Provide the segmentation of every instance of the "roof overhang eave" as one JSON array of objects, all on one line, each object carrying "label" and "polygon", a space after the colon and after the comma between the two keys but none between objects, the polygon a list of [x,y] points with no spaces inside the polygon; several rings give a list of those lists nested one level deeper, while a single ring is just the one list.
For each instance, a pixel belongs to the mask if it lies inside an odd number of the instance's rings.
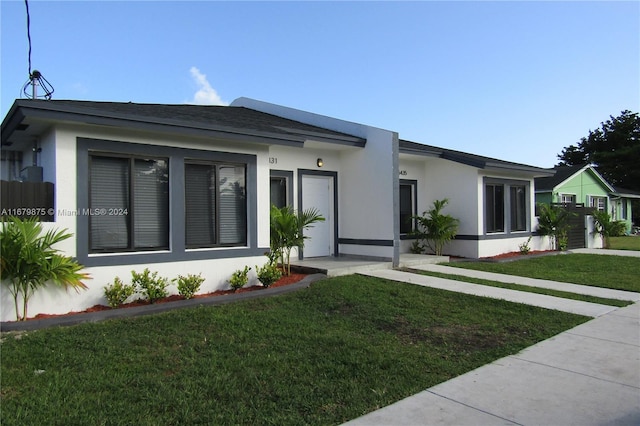
[{"label": "roof overhang eave", "polygon": [[488,170],[509,171],[514,171],[527,173],[532,174],[534,178],[539,177],[549,177],[554,175],[555,171],[527,165],[521,164],[510,164],[490,162],[486,162],[483,168]]},{"label": "roof overhang eave", "polygon": [[94,114],[85,112],[73,111],[69,108],[58,109],[27,106],[20,106],[10,112],[3,122],[2,133],[2,143],[16,130],[18,125],[26,118],[33,118],[43,120],[57,121],[111,127],[122,127],[144,131],[158,131],[178,134],[238,140],[263,144],[293,146],[302,147],[307,138],[302,135],[289,135],[265,132],[215,125],[195,125],[186,123],[179,120],[156,120],[146,117],[127,116],[120,114]]}]

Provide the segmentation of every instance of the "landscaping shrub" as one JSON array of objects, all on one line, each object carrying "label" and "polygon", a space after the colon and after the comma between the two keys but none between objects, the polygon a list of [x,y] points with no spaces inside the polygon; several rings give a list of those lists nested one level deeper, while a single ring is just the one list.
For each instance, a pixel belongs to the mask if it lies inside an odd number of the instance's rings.
[{"label": "landscaping shrub", "polygon": [[252,269],[246,265],[243,270],[237,270],[234,272],[229,280],[229,282],[233,290],[235,291],[241,288],[248,283],[248,272]]},{"label": "landscaping shrub", "polygon": [[[65,230],[50,230],[43,233],[42,225],[35,219],[29,219],[23,220],[17,217],[11,217],[2,224],[0,235],[0,279],[7,287],[13,298],[16,316],[16,320],[26,320],[28,313],[28,301],[35,292],[51,283],[66,288],[72,287],[77,291],[88,288],[81,280],[90,278],[88,274],[80,272],[83,266],[70,256],[66,256],[52,246],[73,236]],[[22,316],[20,312],[19,301],[22,297]]]},{"label": "landscaping shrub", "polygon": [[132,284],[136,289],[140,293],[153,304],[157,300],[168,296],[166,288],[168,285],[168,279],[163,277],[158,277],[158,272],[151,273],[147,267],[143,272],[139,273],[132,271]]},{"label": "landscaping shrub", "polygon": [[135,293],[135,289],[134,285],[124,284],[119,277],[115,277],[113,284],[110,284],[104,287],[104,294],[110,307],[115,308],[119,307],[131,296]]},{"label": "landscaping shrub", "polygon": [[258,280],[262,283],[264,287],[268,287],[272,284],[280,279],[282,275],[282,271],[274,264],[268,263],[262,267],[256,266],[256,272]]},{"label": "landscaping shrub", "polygon": [[196,275],[192,274],[188,274],[187,276],[180,275],[172,281],[177,282],[177,286],[179,294],[186,299],[193,298],[194,294],[198,292],[202,283],[205,279],[200,274]]}]

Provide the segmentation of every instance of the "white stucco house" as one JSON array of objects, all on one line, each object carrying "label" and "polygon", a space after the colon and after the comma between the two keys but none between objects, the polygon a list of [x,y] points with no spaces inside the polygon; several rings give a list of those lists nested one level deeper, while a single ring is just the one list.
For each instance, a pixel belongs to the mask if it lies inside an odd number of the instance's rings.
[{"label": "white stucco house", "polygon": [[[515,251],[534,231],[534,178],[551,175],[548,170],[401,140],[396,132],[241,97],[228,106],[169,105],[55,100],[16,100],[2,123],[2,180],[41,180],[53,183],[54,216],[44,227],[66,228],[75,235],[59,248],[80,261],[92,276],[88,290],[71,296],[56,289],[38,292],[29,303],[30,314],[70,312],[105,302],[102,288],[117,276],[128,280],[131,270],[150,269],[170,278],[187,273],[201,273],[206,279],[202,293],[228,287],[227,280],[234,270],[265,263],[269,243],[269,205],[291,203],[297,209],[317,208],[327,220],[308,231],[311,238],[299,255],[307,258],[345,255],[386,259],[397,265],[400,253],[409,252],[411,223],[404,218],[427,210],[436,199],[447,198],[451,201],[445,211],[460,219],[459,236],[445,248],[446,254],[475,258]],[[11,297],[3,288],[1,299],[2,321],[14,319]],[[543,243],[534,237],[531,248]]]}]

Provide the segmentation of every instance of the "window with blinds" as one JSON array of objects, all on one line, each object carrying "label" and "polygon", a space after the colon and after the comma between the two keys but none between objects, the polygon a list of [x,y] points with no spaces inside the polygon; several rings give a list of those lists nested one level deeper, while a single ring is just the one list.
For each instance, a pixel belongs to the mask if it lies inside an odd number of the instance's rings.
[{"label": "window with blinds", "polygon": [[185,162],[185,243],[187,248],[199,248],[221,246],[235,246],[246,245],[247,241],[246,166],[211,162]]},{"label": "window with blinds", "polygon": [[89,207],[90,252],[110,252],[169,249],[169,202],[168,159],[143,158],[128,156],[111,156],[93,153],[90,157]]}]

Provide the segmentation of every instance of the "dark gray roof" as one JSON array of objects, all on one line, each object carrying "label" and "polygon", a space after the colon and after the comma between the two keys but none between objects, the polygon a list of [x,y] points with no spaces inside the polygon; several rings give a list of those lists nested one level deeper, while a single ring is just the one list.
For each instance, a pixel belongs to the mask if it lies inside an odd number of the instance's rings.
[{"label": "dark gray roof", "polygon": [[535,178],[535,187],[537,192],[551,191],[557,186],[585,167],[586,165],[564,166],[557,166],[550,170],[555,170],[555,175],[547,177]]},{"label": "dark gray roof", "polygon": [[456,162],[481,169],[500,169],[532,173],[538,176],[548,176],[554,174],[553,170],[512,162],[497,159],[458,151],[404,140],[400,140],[399,145],[400,153],[427,156],[440,158]]},{"label": "dark gray roof", "polygon": [[231,135],[240,136],[251,136],[257,141],[276,143],[288,145],[300,145],[307,139],[339,144],[357,146],[364,146],[366,141],[361,138],[242,107],[178,104],[180,105],[62,100],[36,100],[18,99],[14,104],[2,123],[2,142],[4,146],[12,136],[14,131],[19,130],[25,117],[32,117],[44,120],[68,121],[100,125],[111,125],[149,130],[184,133],[197,133],[213,136],[227,137]]}]

